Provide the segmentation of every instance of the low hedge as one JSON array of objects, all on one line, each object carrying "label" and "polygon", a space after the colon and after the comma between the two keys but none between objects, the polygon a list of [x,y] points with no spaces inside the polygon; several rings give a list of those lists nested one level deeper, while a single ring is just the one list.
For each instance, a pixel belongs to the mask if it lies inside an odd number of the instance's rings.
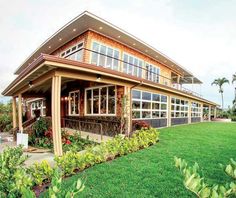
[{"label": "low hedge", "polygon": [[159,139],[159,132],[155,129],[151,128],[149,129],[143,129],[136,132],[129,138],[127,137],[117,136],[110,140],[104,143],[99,144],[101,145],[92,146],[82,152],[76,152],[70,151],[66,152],[63,156],[54,158],[55,162],[56,162],[55,167],[52,168],[47,161],[42,161],[41,163],[37,163],[27,168],[23,166],[24,162],[27,158],[27,157],[23,155],[22,147],[11,148],[5,149],[3,153],[0,154],[0,162],[1,167],[0,172],[0,197],[20,197],[23,193],[25,188],[30,189],[34,186],[40,186],[46,183],[51,183],[55,170],[59,169],[63,176],[67,176],[83,170],[86,168],[105,161],[115,159],[113,158],[127,154],[147,147],[156,143]]},{"label": "low hedge", "polygon": [[158,141],[159,134],[156,129],[152,128],[147,130],[143,129],[136,132],[129,138],[127,137],[123,137],[119,135],[108,141],[99,145],[90,148],[81,153],[75,153],[70,151],[65,153],[62,157],[55,157],[56,165],[62,170],[65,175],[70,175],[83,170],[86,168],[105,161],[113,159],[118,156],[126,155],[126,154],[137,151],[137,150],[142,149],[154,144]]}]

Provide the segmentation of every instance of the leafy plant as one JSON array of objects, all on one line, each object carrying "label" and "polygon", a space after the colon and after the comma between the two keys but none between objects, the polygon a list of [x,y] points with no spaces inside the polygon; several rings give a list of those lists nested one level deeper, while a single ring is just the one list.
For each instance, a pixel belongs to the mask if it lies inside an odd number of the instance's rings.
[{"label": "leafy plant", "polygon": [[236,179],[236,161],[234,161],[231,157],[230,162],[227,166],[226,164],[226,166],[221,164],[221,168],[222,167],[224,172],[233,179]]},{"label": "leafy plant", "polygon": [[48,191],[49,197],[52,198],[72,198],[76,196],[77,198],[78,193],[82,192],[84,190],[85,186],[79,178],[76,183],[75,181],[72,185],[72,189],[64,190],[62,190],[61,181],[62,183],[62,177],[60,171],[57,169],[56,169],[53,176],[51,185]]},{"label": "leafy plant", "polygon": [[41,185],[45,182],[50,182],[53,175],[53,170],[51,166],[49,165],[48,161],[44,160],[40,163],[37,162],[28,168],[28,172],[31,176],[33,178],[33,182],[37,185]]},{"label": "leafy plant", "polygon": [[149,146],[156,143],[158,139],[159,134],[156,129],[152,128],[148,130],[143,129],[133,134],[130,138],[119,135],[108,141],[99,145],[92,146],[81,153],[74,152],[72,151],[66,152],[63,156],[59,157],[55,157],[55,160],[58,167],[60,167],[64,174],[68,175],[73,174],[78,170],[82,170],[87,167],[92,166],[97,163],[100,163],[104,161],[114,159],[115,157],[127,154]]},{"label": "leafy plant", "polygon": [[44,137],[45,132],[49,129],[50,125],[49,119],[48,121],[46,118],[41,117],[33,124],[32,129],[33,129],[35,133],[35,137],[37,138]]},{"label": "leafy plant", "polygon": [[4,150],[0,155],[0,197],[20,197],[23,189],[31,187],[33,185],[32,180],[26,173],[26,169],[22,166],[27,158],[27,156],[23,155],[23,152],[22,147],[18,147],[12,148],[8,147],[10,148],[4,149]]},{"label": "leafy plant", "polygon": [[[184,160],[180,158],[174,157],[175,165],[179,170],[184,177],[184,182],[183,182],[185,187],[192,192],[198,197],[203,198],[219,198],[228,197],[236,194],[236,185],[233,181],[229,184],[221,185],[215,184],[211,186],[206,183],[205,183],[204,179],[199,173],[199,167],[197,163],[196,163],[192,166],[188,166],[187,162]],[[226,172],[231,174],[231,172],[232,171]]]}]

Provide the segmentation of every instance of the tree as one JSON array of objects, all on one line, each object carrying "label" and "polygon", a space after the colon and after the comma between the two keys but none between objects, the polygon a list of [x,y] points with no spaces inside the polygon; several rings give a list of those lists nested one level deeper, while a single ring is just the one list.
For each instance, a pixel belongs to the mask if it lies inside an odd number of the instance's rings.
[{"label": "tree", "polygon": [[223,94],[224,90],[223,92],[223,86],[225,83],[229,83],[229,80],[224,77],[223,78],[219,78],[214,80],[211,84],[212,85],[220,86],[219,87],[219,93],[221,94],[222,104],[222,109],[224,109],[224,101]]},{"label": "tree", "polygon": [[[232,83],[233,85],[235,81],[236,83],[236,72],[235,74],[233,74],[232,79]],[[236,86],[235,88],[235,97],[233,101],[233,105],[236,106]]]}]

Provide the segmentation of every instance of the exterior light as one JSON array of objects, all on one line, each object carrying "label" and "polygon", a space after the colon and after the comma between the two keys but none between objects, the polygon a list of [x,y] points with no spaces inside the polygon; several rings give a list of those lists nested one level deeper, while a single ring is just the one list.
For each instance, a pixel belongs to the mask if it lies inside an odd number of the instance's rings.
[{"label": "exterior light", "polygon": [[33,85],[32,81],[29,81],[29,84],[28,84],[30,88],[34,86]]},{"label": "exterior light", "polygon": [[157,58],[158,58],[157,54],[156,57]]},{"label": "exterior light", "polygon": [[74,28],[73,30],[75,33],[76,29],[76,28]]},{"label": "exterior light", "polygon": [[51,49],[51,46],[47,47],[50,49]]},{"label": "exterior light", "polygon": [[116,37],[120,38],[122,36],[119,35]]},{"label": "exterior light", "polygon": [[145,50],[145,52],[148,52],[148,50]]},{"label": "exterior light", "polygon": [[97,76],[97,81],[100,81],[101,79],[101,75],[99,73]]},{"label": "exterior light", "polygon": [[168,60],[163,61],[166,63],[167,61]]},{"label": "exterior light", "polygon": [[63,38],[59,38],[59,41],[63,40],[61,39]]},{"label": "exterior light", "polygon": [[133,43],[134,46],[137,44]]},{"label": "exterior light", "polygon": [[100,26],[99,29],[102,30],[104,28]]}]

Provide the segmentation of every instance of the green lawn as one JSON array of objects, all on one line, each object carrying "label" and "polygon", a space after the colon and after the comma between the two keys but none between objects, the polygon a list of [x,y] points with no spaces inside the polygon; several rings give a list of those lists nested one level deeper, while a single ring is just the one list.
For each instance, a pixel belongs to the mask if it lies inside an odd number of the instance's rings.
[{"label": "green lawn", "polygon": [[86,189],[81,193],[81,197],[138,197],[195,197],[184,188],[181,175],[174,166],[173,158],[176,156],[183,158],[190,162],[198,162],[202,170],[202,172],[207,182],[212,183],[217,182],[217,183],[230,181],[224,174],[219,166],[219,163],[227,164],[230,158],[236,158],[236,124],[232,123],[200,123],[196,124],[167,128],[161,129],[160,139],[159,143],[146,149],[116,159],[110,162],[100,164],[88,169],[81,173],[72,177],[66,179],[63,183],[64,188],[69,188],[73,182],[79,177],[86,177]]}]

